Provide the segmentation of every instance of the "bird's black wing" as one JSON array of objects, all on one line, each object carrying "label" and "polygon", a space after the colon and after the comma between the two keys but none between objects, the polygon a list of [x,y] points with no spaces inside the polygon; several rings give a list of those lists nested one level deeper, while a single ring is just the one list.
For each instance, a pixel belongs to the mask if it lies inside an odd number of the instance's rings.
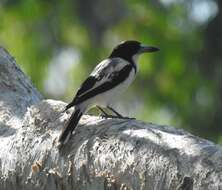
[{"label": "bird's black wing", "polygon": [[78,90],[76,95],[72,101],[72,102],[67,105],[65,109],[66,110],[73,106],[77,104],[76,101],[77,97],[82,96],[80,95],[87,91],[91,89],[95,84],[98,80],[97,78],[93,76],[89,76],[82,84]]},{"label": "bird's black wing", "polygon": [[82,96],[80,95],[86,92],[92,88],[93,88],[93,87],[98,80],[99,79],[94,76],[89,76],[82,84],[78,90],[76,96]]},{"label": "bird's black wing", "polygon": [[91,74],[83,83],[79,89],[75,97],[71,103],[65,108],[69,109],[68,108],[81,103],[86,100],[111,89],[116,86],[122,82],[129,76],[130,72],[132,69],[132,65],[123,62],[122,64],[119,59],[113,60],[106,60],[102,62],[95,68]]},{"label": "bird's black wing", "polygon": [[126,65],[122,70],[115,72],[114,72],[109,76],[109,80],[90,90],[88,92],[81,95],[75,97],[75,104],[78,104],[83,102],[84,101],[97,95],[107,91],[113,88],[125,80],[129,75],[132,69],[132,66],[130,65]]}]

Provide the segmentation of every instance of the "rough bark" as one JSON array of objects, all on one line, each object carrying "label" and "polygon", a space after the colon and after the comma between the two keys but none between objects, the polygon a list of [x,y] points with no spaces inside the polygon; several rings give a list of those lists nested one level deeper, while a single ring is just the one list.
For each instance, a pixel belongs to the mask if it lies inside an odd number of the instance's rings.
[{"label": "rough bark", "polygon": [[130,189],[141,190],[151,190],[178,189],[176,190],[207,189],[218,190],[222,188],[222,148],[209,141],[194,136],[180,129],[176,129],[169,126],[160,126],[155,124],[142,122],[135,120],[105,119],[93,116],[84,116],[81,120],[79,126],[66,146],[58,150],[56,140],[65,122],[70,117],[70,112],[64,113],[59,112],[64,108],[65,103],[53,100],[40,100],[43,99],[30,82],[16,65],[14,59],[4,50],[0,48],[0,137],[1,141],[0,146],[0,190],[28,189],[77,190],[91,189],[89,190],[126,190]]}]

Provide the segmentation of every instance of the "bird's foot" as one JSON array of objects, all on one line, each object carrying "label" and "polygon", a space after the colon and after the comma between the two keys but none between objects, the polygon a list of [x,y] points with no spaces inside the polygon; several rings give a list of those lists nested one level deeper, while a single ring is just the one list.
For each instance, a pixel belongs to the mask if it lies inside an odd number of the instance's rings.
[{"label": "bird's foot", "polygon": [[99,116],[103,118],[116,118],[118,117],[113,115],[101,113]]},{"label": "bird's foot", "polygon": [[136,120],[136,118],[132,117],[127,117],[123,116],[122,119],[131,120]]},{"label": "bird's foot", "polygon": [[99,106],[96,107],[101,111],[100,117],[101,116],[103,118],[110,118],[125,119],[129,120],[132,119],[130,120],[135,119],[137,118],[132,118],[123,116],[112,108],[108,106],[107,108],[111,110],[115,115],[112,115],[107,113]]},{"label": "bird's foot", "polygon": [[105,114],[107,115],[103,114],[100,114],[100,115],[102,118],[106,118],[119,119],[134,120],[137,118],[126,117],[121,115],[122,116],[113,115]]}]

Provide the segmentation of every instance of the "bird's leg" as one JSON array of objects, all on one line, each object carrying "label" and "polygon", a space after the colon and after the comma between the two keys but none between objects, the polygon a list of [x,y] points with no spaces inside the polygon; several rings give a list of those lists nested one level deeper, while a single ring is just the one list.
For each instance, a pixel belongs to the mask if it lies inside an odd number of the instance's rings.
[{"label": "bird's leg", "polygon": [[116,114],[117,118],[126,119],[134,119],[136,118],[132,118],[123,116],[111,107],[109,106],[107,106],[108,109],[112,111],[112,112]]},{"label": "bird's leg", "polygon": [[105,117],[109,115],[110,114],[108,114],[99,106],[95,106],[102,112],[102,116]]},{"label": "bird's leg", "polygon": [[115,116],[109,114],[104,111],[104,109],[99,106],[95,106],[102,112],[101,116],[105,118],[114,118]]},{"label": "bird's leg", "polygon": [[125,118],[123,116],[111,107],[109,106],[107,106],[107,108],[117,115],[119,118]]},{"label": "bird's leg", "polygon": [[104,111],[104,109],[99,106],[95,106],[102,112],[102,115],[101,116],[105,118],[119,118],[119,116],[117,116],[111,115]]}]

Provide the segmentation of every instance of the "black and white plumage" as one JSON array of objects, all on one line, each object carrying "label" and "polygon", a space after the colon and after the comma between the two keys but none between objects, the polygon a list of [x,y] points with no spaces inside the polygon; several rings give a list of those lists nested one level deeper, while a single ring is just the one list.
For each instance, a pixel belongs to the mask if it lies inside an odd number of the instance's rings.
[{"label": "black and white plumage", "polygon": [[[89,109],[94,106],[100,106],[99,108],[102,110],[100,107],[109,107],[112,102],[114,101],[115,97],[122,93],[133,81],[137,72],[137,63],[136,63],[138,55],[147,52],[154,52],[159,50],[158,48],[150,46],[144,46],[139,42],[130,40],[123,42],[114,48],[114,49],[109,57],[98,64],[86,80],[82,84],[72,102],[67,105],[65,111],[73,106],[75,107],[75,109],[71,116],[69,120],[66,124],[59,138],[59,143],[64,144],[67,142],[72,133],[76,127],[82,115]],[[111,108],[118,116],[121,116]]]}]

